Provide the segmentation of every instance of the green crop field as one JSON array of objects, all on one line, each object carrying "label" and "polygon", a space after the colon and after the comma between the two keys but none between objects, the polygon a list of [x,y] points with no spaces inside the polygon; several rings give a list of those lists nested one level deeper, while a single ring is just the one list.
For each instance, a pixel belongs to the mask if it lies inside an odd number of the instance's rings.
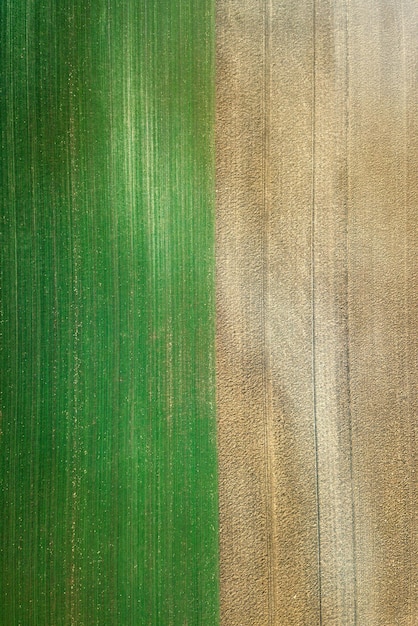
[{"label": "green crop field", "polygon": [[5,0],[0,3],[1,63],[1,339],[0,538],[0,625],[5,626],[59,626],[216,625],[218,621],[218,524],[214,358],[214,0]]}]

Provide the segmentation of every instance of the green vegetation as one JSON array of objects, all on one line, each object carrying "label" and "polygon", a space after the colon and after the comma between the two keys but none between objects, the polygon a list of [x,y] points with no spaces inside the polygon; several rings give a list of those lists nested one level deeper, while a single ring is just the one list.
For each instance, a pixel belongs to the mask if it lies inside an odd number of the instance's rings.
[{"label": "green vegetation", "polygon": [[0,3],[1,61],[1,325],[2,329],[0,471],[0,624],[7,626],[62,626],[216,625],[218,621],[218,539],[216,433],[214,395],[214,0],[5,0]]}]

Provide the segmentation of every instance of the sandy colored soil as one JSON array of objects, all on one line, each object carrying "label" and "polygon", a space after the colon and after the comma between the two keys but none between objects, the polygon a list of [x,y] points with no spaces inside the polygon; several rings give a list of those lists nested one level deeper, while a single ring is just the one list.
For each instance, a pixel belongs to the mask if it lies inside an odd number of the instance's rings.
[{"label": "sandy colored soil", "polygon": [[221,605],[223,626],[413,626],[418,624],[417,465],[418,297],[417,267],[418,169],[418,7],[412,0],[217,0],[217,363],[221,538]]}]

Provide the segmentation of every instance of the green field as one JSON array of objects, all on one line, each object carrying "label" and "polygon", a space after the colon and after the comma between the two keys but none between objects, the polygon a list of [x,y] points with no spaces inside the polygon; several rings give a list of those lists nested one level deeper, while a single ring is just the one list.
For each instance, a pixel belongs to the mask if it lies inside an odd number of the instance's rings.
[{"label": "green field", "polygon": [[59,626],[216,625],[218,621],[218,524],[214,357],[214,0],[5,0],[0,3],[1,175],[1,316],[0,553],[0,625],[5,626]]}]

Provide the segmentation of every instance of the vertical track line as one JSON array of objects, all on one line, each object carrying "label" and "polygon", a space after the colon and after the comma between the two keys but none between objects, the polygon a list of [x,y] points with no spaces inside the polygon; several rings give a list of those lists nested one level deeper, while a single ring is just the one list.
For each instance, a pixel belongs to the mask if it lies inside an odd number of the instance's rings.
[{"label": "vertical track line", "polygon": [[316,312],[315,301],[316,295],[315,272],[315,239],[316,217],[315,204],[316,200],[315,193],[315,181],[316,165],[315,161],[316,153],[316,41],[316,0],[312,1],[312,48],[313,52],[312,57],[312,197],[311,220],[311,305],[312,327],[312,388],[313,410],[314,434],[315,462],[315,481],[317,512],[318,580],[319,620],[319,625],[322,626],[322,591],[321,552],[321,528],[320,505],[319,474],[318,428],[317,411],[316,382],[316,329],[315,318]]},{"label": "vertical track line", "polygon": [[350,346],[349,303],[349,193],[350,189],[349,172],[349,13],[348,8],[349,0],[345,0],[344,4],[345,8],[345,107],[344,115],[345,119],[345,171],[346,175],[345,182],[345,284],[345,347],[346,369],[347,401],[347,417],[349,442],[351,497],[351,518],[353,573],[353,625],[357,626],[357,566],[356,527],[356,515],[354,485],[353,444],[353,433],[351,391]]},{"label": "vertical track line", "polygon": [[274,428],[272,409],[270,346],[268,327],[269,262],[269,220],[270,216],[269,177],[270,131],[270,77],[271,21],[272,11],[271,0],[265,0],[264,6],[263,53],[263,94],[262,98],[263,130],[262,170],[263,182],[263,229],[262,252],[262,297],[261,308],[263,343],[263,364],[262,368],[263,384],[263,409],[265,425],[266,489],[267,558],[268,574],[268,626],[274,626],[276,609],[275,602],[275,590],[276,584],[275,575],[274,530],[275,526],[274,513],[274,494],[273,453],[274,443],[272,439]]}]

